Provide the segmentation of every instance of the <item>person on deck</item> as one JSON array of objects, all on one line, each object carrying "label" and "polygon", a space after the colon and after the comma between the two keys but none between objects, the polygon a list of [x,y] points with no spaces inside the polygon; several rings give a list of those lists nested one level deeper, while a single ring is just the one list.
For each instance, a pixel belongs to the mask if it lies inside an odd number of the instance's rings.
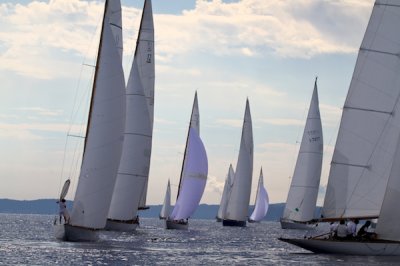
[{"label": "person on deck", "polygon": [[355,237],[357,232],[357,224],[359,223],[358,219],[353,220],[355,221],[350,220],[349,222],[348,220],[347,227],[347,237],[350,238]]},{"label": "person on deck", "polygon": [[344,221],[345,220],[341,220],[339,224],[336,229],[336,237],[339,239],[345,239],[347,236],[347,227]]},{"label": "person on deck", "polygon": [[331,237],[335,236],[335,235],[337,232],[338,224],[334,222],[331,222],[330,225],[330,233]]},{"label": "person on deck", "polygon": [[62,199],[59,201],[56,202],[59,204],[59,221],[61,225],[62,217],[64,218],[64,223],[68,223],[69,219],[69,216],[68,211],[66,205],[66,200],[64,199]]}]

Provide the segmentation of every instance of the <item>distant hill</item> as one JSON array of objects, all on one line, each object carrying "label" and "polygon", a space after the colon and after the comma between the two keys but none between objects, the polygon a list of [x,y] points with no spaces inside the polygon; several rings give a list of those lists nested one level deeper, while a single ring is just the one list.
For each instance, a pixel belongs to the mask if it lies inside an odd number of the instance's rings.
[{"label": "distant hill", "polygon": [[[24,200],[0,199],[0,213],[34,214],[54,214],[58,212],[58,206],[55,199]],[[213,205],[201,204],[198,208],[192,218],[199,219],[215,219],[218,209],[219,205]],[[285,204],[283,203],[279,203],[275,204],[271,204],[268,211],[267,215],[264,220],[273,221],[278,221],[282,215]],[[161,209],[161,205],[151,205],[149,210],[140,211],[140,217],[146,217],[151,218],[158,217]],[[67,205],[71,211],[72,206],[72,202],[68,200]],[[249,209],[249,215],[253,209],[253,205]],[[319,207],[316,212],[319,213]]]}]

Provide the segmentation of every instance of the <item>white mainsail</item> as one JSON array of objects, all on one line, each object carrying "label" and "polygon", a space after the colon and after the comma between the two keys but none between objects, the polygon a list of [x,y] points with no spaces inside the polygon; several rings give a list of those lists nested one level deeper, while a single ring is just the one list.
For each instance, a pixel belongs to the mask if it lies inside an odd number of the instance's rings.
[{"label": "white mainsail", "polygon": [[146,0],[144,5],[138,40],[133,62],[126,90],[126,116],[123,149],[117,178],[108,217],[111,221],[129,222],[136,219],[138,208],[144,207],[149,173],[152,144],[154,97],[154,35],[152,13],[150,0]]},{"label": "white mainsail", "polygon": [[251,215],[249,219],[249,220],[258,222],[262,220],[265,216],[267,213],[269,206],[269,200],[268,195],[263,183],[263,173],[261,168],[260,173],[260,175],[257,190],[257,195],[256,197],[254,210]]},{"label": "white mainsail", "polygon": [[162,208],[159,215],[160,219],[166,219],[169,215],[171,204],[171,195],[170,182],[168,179],[168,182],[167,187],[163,204]]},{"label": "white mainsail", "polygon": [[123,44],[122,23],[122,12],[120,0],[108,0],[107,3],[107,11],[106,15],[109,19],[109,23],[111,28],[112,33],[114,37],[115,41],[121,61],[122,63],[123,55]]},{"label": "white mainsail", "polygon": [[240,149],[235,174],[234,181],[224,217],[224,221],[227,220],[243,222],[247,221],[251,189],[253,166],[253,143],[252,124],[249,103],[247,99],[246,104],[240,147]]},{"label": "white mainsail", "polygon": [[305,126],[301,143],[295,168],[283,215],[283,219],[304,222],[312,220],[314,216],[320,181],[323,153],[323,138],[321,121],[319,109],[319,104],[317,88],[317,79],[316,79]]},{"label": "white mainsail", "polygon": [[195,211],[198,206],[204,191],[207,179],[208,169],[208,163],[206,151],[199,135],[199,115],[197,97],[197,93],[196,91],[192,112],[184,157],[177,200],[173,210],[169,218],[172,220],[188,219]]},{"label": "white mainsail", "polygon": [[397,144],[396,153],[394,159],[395,163],[393,163],[384,198],[379,217],[375,232],[376,232],[380,240],[381,239],[396,241],[400,241],[400,211],[398,206],[400,199],[400,137]]},{"label": "white mainsail", "polygon": [[74,200],[73,210],[71,214],[70,225],[75,226],[96,229],[102,229],[105,225],[108,211],[110,204],[116,176],[121,155],[125,115],[125,94],[124,89],[125,85],[123,71],[119,53],[115,41],[107,15],[107,1],[106,1],[104,17],[95,74],[90,111],[85,142],[85,146],[79,180]]},{"label": "white mainsail", "polygon": [[400,132],[400,116],[396,115],[399,111],[400,79],[399,57],[400,45],[400,34],[397,34],[400,21],[400,6],[399,1],[389,0],[381,1],[377,0],[375,4],[359,52],[355,68],[343,111],[340,127],[332,160],[327,189],[323,209],[324,218],[375,217],[379,215],[395,153],[397,139]]},{"label": "white mainsail", "polygon": [[232,185],[233,185],[234,175],[234,171],[232,165],[233,164],[230,164],[228,174],[225,181],[223,192],[217,215],[217,219],[223,219],[226,208],[228,201]]}]

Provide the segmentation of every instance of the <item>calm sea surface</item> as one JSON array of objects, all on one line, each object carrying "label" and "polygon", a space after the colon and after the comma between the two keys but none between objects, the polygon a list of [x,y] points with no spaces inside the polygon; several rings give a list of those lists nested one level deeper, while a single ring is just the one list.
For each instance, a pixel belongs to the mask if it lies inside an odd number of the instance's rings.
[{"label": "calm sea surface", "polygon": [[222,227],[221,223],[209,220],[190,220],[190,231],[165,230],[163,222],[157,219],[142,219],[140,228],[134,233],[125,233],[105,232],[101,233],[101,241],[94,243],[83,243],[61,242],[54,238],[52,224],[54,216],[42,215],[20,215],[0,214],[0,265],[167,265],[311,265],[400,265],[400,258],[392,257],[367,257],[324,255],[316,255],[277,240],[280,236],[304,237],[305,232],[294,230],[281,230],[278,222],[265,222],[258,224],[250,224],[245,228],[238,228]]}]

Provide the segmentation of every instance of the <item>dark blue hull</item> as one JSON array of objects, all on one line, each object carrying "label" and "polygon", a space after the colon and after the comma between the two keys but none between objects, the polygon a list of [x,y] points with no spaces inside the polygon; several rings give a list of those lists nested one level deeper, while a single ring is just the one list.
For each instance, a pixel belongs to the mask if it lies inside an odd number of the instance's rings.
[{"label": "dark blue hull", "polygon": [[245,227],[246,225],[246,221],[242,221],[230,220],[224,220],[222,222],[224,227],[225,226],[230,226]]}]

